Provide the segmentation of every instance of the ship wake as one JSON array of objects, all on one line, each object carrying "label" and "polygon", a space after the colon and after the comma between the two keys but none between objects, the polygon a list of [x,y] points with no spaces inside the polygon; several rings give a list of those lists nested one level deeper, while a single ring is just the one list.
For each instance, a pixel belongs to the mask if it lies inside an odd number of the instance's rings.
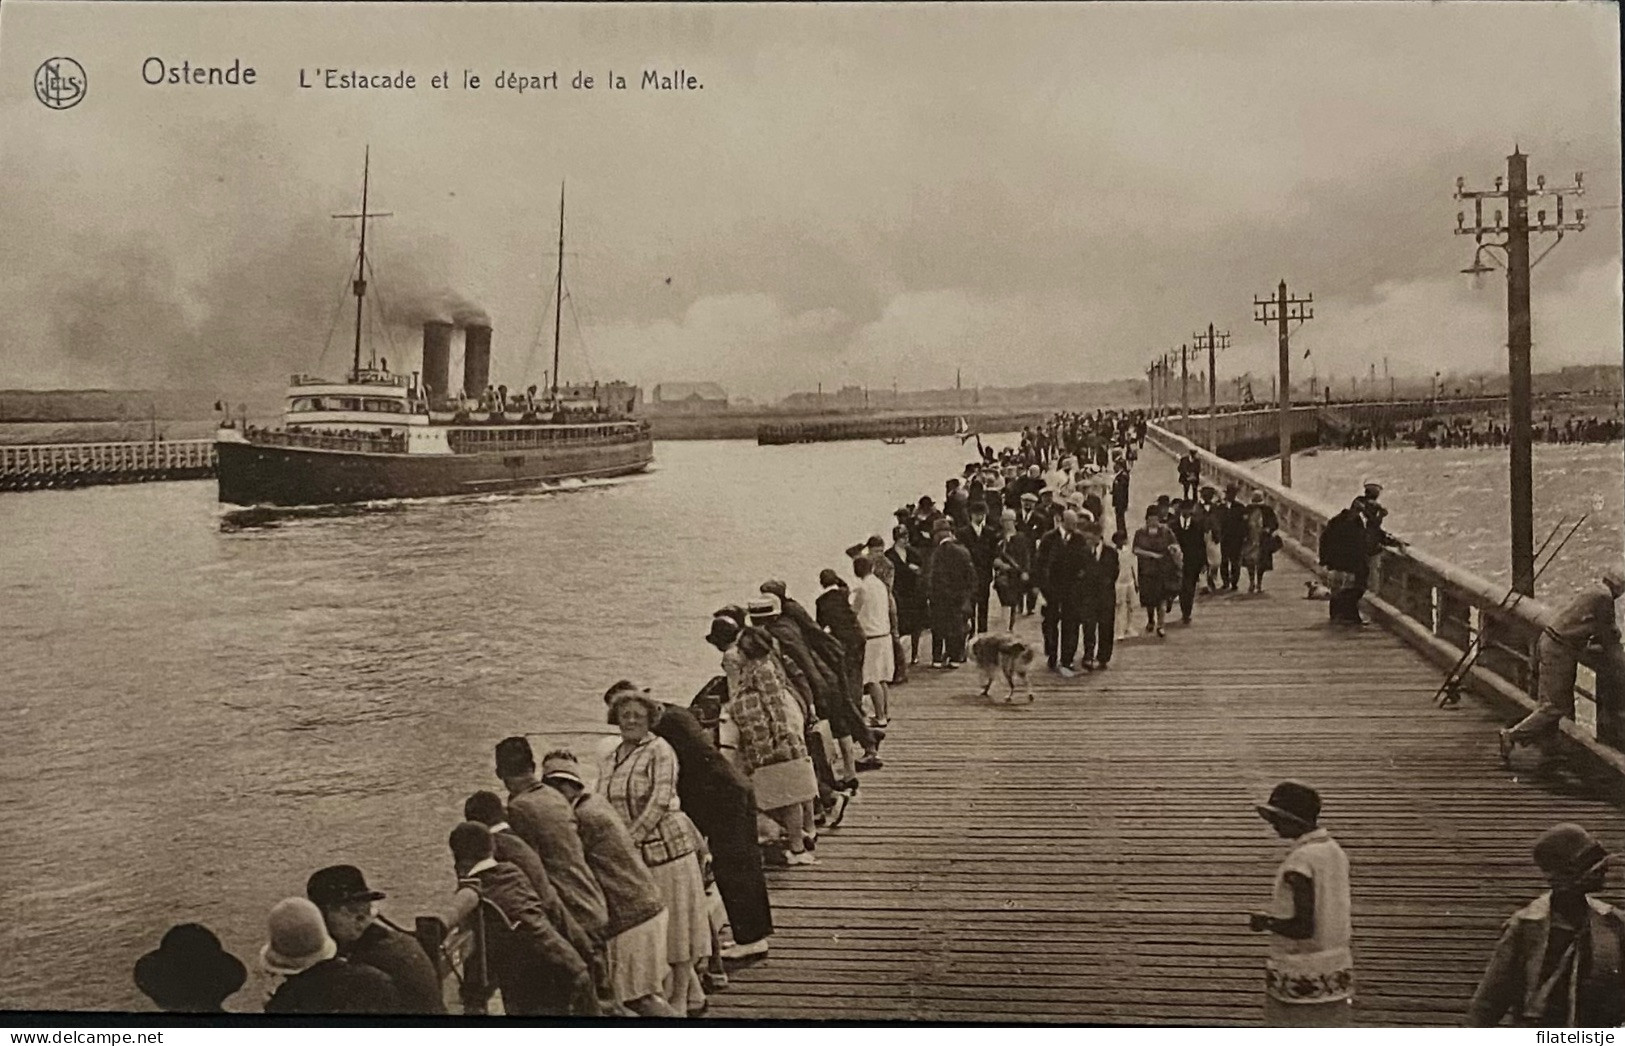
[{"label": "ship wake", "polygon": [[272,529],[291,523],[322,520],[355,518],[383,514],[396,514],[427,507],[470,505],[485,505],[518,502],[575,491],[616,487],[635,477],[622,476],[601,479],[573,478],[544,482],[522,490],[413,498],[391,499],[341,504],[302,506],[260,506],[228,508],[217,514],[222,533]]}]

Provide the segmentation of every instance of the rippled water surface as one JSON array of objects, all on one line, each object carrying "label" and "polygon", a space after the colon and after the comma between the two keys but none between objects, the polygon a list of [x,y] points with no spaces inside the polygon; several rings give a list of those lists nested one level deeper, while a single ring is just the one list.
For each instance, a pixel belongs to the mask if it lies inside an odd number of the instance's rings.
[{"label": "rippled water surface", "polygon": [[[132,962],[175,921],[205,921],[252,968],[268,908],[324,863],[355,862],[390,896],[383,909],[405,926],[452,884],[445,838],[472,789],[501,787],[490,772],[492,744],[508,733],[532,733],[539,754],[555,741],[591,751],[604,733],[601,691],[628,675],[683,703],[717,670],[718,654],[702,641],[714,608],[748,598],[762,579],[781,576],[809,604],[822,566],[845,567],[844,548],[889,524],[891,510],[957,472],[966,452],[955,439],[932,439],[889,448],[877,442],[763,449],[743,443],[661,443],[656,472],[620,482],[546,494],[418,503],[334,518],[292,518],[270,528],[222,530],[212,482],[0,494],[0,613],[6,636],[0,715],[6,734],[0,781],[0,1008],[150,1008],[129,979]],[[229,1005],[256,1011],[263,997],[253,981]]]},{"label": "rippled water surface", "polygon": [[[470,790],[500,787],[490,773],[492,744],[507,733],[532,733],[539,752],[555,741],[590,751],[602,741],[602,688],[622,675],[645,680],[664,696],[685,702],[717,669],[717,654],[702,641],[712,609],[748,598],[762,579],[778,575],[809,603],[819,568],[844,565],[843,548],[884,527],[894,506],[931,492],[967,458],[955,439],[766,448],[744,443],[660,443],[657,472],[620,482],[539,495],[414,503],[331,518],[289,518],[270,528],[222,529],[212,483],[159,484],[0,496],[0,616],[6,635],[0,715],[5,731],[0,802],[0,1008],[149,1008],[130,982],[131,963],[175,921],[205,921],[253,968],[266,910],[324,863],[355,862],[390,896],[383,909],[406,925],[451,887],[445,836]],[[1332,498],[1372,474],[1385,482],[1395,528],[1445,557],[1504,574],[1504,459],[1488,451],[1325,453],[1298,461],[1299,486]],[[1536,448],[1541,521],[1603,502],[1561,566],[1566,579],[1621,548],[1621,454],[1617,447]],[[262,991],[253,981],[230,1005],[256,1011]]]},{"label": "rippled water surface", "polygon": [[[1294,487],[1339,509],[1360,492],[1360,484],[1368,478],[1384,484],[1382,500],[1390,509],[1387,528],[1434,555],[1503,584],[1510,584],[1508,451],[1504,448],[1403,449],[1380,451],[1325,450],[1293,457]],[[1534,445],[1533,454],[1535,544],[1538,548],[1565,515],[1571,525],[1585,512],[1588,518],[1536,586],[1537,597],[1555,603],[1625,554],[1625,448],[1615,443],[1586,445]],[[1279,462],[1273,461],[1254,466],[1272,479],[1279,476]],[[1566,524],[1552,544],[1553,548],[1568,531]]]}]

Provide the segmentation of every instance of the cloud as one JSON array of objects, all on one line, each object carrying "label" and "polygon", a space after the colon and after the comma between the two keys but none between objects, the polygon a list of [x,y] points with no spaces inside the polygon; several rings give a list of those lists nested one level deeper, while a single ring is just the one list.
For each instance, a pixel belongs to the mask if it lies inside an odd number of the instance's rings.
[{"label": "cloud", "polygon": [[[81,60],[108,86],[181,26],[201,42],[252,38],[262,70],[365,62],[437,73],[452,54],[491,78],[497,69],[687,67],[707,84],[686,97],[637,93],[330,95],[275,86],[256,92],[99,92],[66,116],[37,105],[24,78],[0,87],[0,222],[8,249],[0,257],[0,384],[140,382],[146,374],[247,377],[334,366],[347,349],[328,329],[343,301],[355,230],[327,215],[356,208],[363,145],[372,145],[373,206],[395,214],[378,225],[372,295],[394,320],[392,364],[426,316],[475,305],[492,320],[497,380],[528,385],[550,366],[559,183],[568,183],[564,374],[714,381],[756,397],[843,383],[945,385],[959,367],[983,381],[1128,377],[1211,321],[1234,336],[1220,376],[1273,369],[1273,334],[1251,321],[1251,299],[1284,279],[1320,306],[1302,334],[1316,367],[1346,369],[1439,355],[1492,361],[1501,303],[1456,275],[1469,256],[1454,233],[1454,177],[1488,185],[1516,141],[1554,182],[1585,168],[1589,200],[1617,198],[1620,174],[1617,9],[1600,4],[779,6],[414,9],[406,19],[363,8],[245,8],[229,22],[164,5],[26,5],[6,15],[7,67],[77,26]],[[1619,210],[1595,210],[1587,233],[1569,239],[1536,274],[1536,358],[1618,360]]]}]

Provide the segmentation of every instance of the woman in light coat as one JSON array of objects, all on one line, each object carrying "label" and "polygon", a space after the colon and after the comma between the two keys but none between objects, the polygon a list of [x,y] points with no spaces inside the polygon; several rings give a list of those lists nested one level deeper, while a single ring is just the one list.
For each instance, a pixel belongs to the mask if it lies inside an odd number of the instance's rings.
[{"label": "woman in light coat", "polygon": [[663,706],[639,690],[624,690],[611,696],[608,719],[620,728],[623,741],[601,759],[595,790],[611,803],[625,824],[658,888],[668,913],[666,1001],[679,1014],[697,1015],[707,1007],[695,965],[712,954],[708,908],[699,856],[700,836],[687,815],[680,809],[677,797],[678,761],[670,743],[650,732],[664,712]]}]

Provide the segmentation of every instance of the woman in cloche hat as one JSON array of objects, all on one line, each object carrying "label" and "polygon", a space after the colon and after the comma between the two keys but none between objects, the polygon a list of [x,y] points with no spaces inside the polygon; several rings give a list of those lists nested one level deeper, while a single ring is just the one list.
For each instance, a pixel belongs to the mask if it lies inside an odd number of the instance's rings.
[{"label": "woman in cloche hat", "polygon": [[1533,858],[1551,888],[1506,921],[1489,965],[1469,1005],[1466,1024],[1481,1027],[1495,1026],[1509,1013],[1514,1025],[1529,1027],[1618,1027],[1625,1022],[1625,913],[1595,896],[1605,888],[1608,866],[1617,859],[1591,833],[1575,823],[1555,824],[1538,838],[1533,847]]},{"label": "woman in cloche hat", "polygon": [[1322,801],[1314,788],[1289,780],[1274,787],[1268,801],[1254,808],[1290,846],[1276,874],[1271,910],[1250,915],[1251,930],[1270,933],[1266,972],[1265,1025],[1275,1027],[1337,1027],[1349,1025],[1354,989],[1348,860],[1341,848],[1318,822]]}]

